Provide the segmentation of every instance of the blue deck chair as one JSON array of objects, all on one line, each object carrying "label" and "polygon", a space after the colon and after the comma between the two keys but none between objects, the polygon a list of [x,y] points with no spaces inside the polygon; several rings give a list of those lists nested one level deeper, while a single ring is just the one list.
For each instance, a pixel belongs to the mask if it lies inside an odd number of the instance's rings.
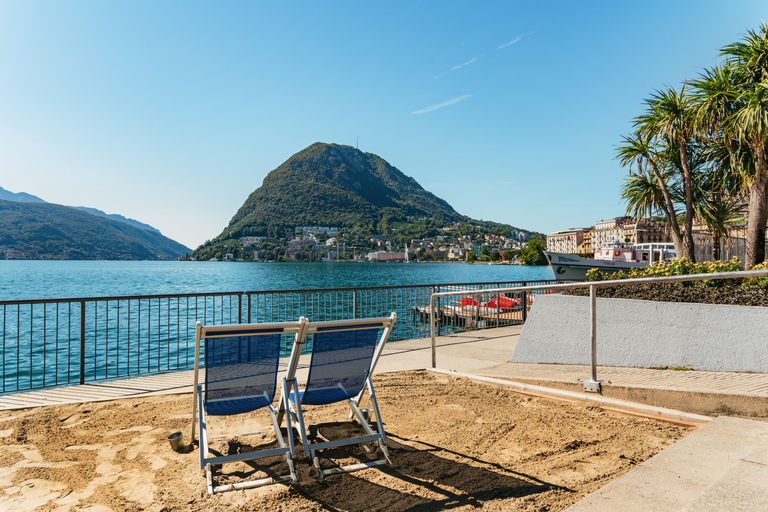
[{"label": "blue deck chair", "polygon": [[[371,375],[396,319],[396,314],[392,313],[390,317],[367,319],[308,323],[304,338],[312,343],[311,360],[306,388],[300,391],[296,382],[295,374],[302,348],[300,344],[294,345],[284,383],[290,383],[293,387],[287,403],[287,420],[294,419],[293,426],[298,430],[306,453],[320,474],[320,478],[334,474],[345,473],[391,463],[386,445],[386,438],[372,382]],[[355,417],[365,431],[365,435],[345,439],[314,443],[308,441],[302,409],[309,406],[330,404],[346,400],[351,410],[350,417]],[[321,450],[366,442],[377,442],[385,458],[380,460],[324,470],[320,466],[317,452]],[[376,420],[377,430],[373,430],[358,407],[366,387],[371,399]],[[277,422],[281,422],[283,410],[281,406]]]},{"label": "blue deck chair", "polygon": [[[206,471],[208,494],[235,489],[249,488],[287,480],[297,482],[293,461],[295,451],[290,422],[288,426],[288,445],[284,442],[272,404],[276,390],[281,338],[285,335],[295,334],[294,343],[302,339],[307,322],[303,319],[297,322],[206,326],[196,323],[196,335],[194,377],[194,395],[191,440],[195,440],[195,421],[199,425],[200,469]],[[207,416],[228,416],[254,411],[265,407],[269,409],[279,448],[220,456],[211,456],[208,445]],[[217,487],[213,485],[211,465],[283,455],[289,467],[289,475],[261,479]],[[201,344],[204,344],[205,381],[204,386],[199,383]],[[283,378],[283,391],[280,398],[281,405],[288,402],[287,385]]]}]

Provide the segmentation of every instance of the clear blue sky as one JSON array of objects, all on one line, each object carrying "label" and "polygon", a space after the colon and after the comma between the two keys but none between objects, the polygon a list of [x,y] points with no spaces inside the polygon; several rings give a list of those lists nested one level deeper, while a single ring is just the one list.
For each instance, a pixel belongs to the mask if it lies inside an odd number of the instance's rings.
[{"label": "clear blue sky", "polygon": [[618,191],[626,173],[614,159],[615,147],[650,93],[666,84],[676,86],[719,60],[716,52],[768,18],[765,1],[530,2],[358,1],[265,2],[0,0],[0,186],[14,192],[28,192],[54,203],[89,206],[151,224],[170,237],[192,248],[219,234],[250,193],[260,186],[265,175],[297,152],[317,141],[353,145],[382,157],[466,215],[547,233],[624,214]]}]

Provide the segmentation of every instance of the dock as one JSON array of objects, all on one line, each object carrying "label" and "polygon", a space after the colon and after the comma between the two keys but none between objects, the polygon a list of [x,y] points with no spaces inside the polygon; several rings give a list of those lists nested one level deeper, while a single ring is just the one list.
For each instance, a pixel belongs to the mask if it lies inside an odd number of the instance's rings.
[{"label": "dock", "polygon": [[[523,316],[522,309],[514,309],[510,311],[500,311],[494,312],[482,311],[492,309],[480,307],[480,311],[465,310],[465,308],[445,307],[434,308],[437,321],[443,323],[472,327],[515,325],[523,322]],[[423,307],[415,306],[412,309],[412,314],[423,322],[429,322],[430,316],[430,308],[427,306]]]}]

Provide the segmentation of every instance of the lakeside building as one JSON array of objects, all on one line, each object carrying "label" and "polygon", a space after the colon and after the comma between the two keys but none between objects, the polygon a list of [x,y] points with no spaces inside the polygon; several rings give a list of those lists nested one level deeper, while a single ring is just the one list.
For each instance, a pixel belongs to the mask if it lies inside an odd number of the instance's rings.
[{"label": "lakeside building", "polygon": [[370,261],[381,262],[400,262],[405,261],[405,252],[397,252],[377,251],[375,252],[368,253],[367,257]]},{"label": "lakeside building", "polygon": [[341,229],[337,227],[326,227],[308,226],[303,227],[295,227],[295,233],[311,234],[315,235],[317,234],[324,233],[328,235],[335,235]]},{"label": "lakeside building", "polygon": [[595,227],[592,233],[591,242],[591,247],[594,251],[601,247],[606,242],[624,242],[626,237],[624,232],[625,226],[632,221],[629,217],[618,217],[608,220],[603,220],[596,222]]},{"label": "lakeside building", "polygon": [[671,241],[669,226],[666,222],[649,220],[635,221],[629,217],[617,217],[613,219],[599,221],[591,228],[574,228],[563,231],[555,232],[547,236],[547,250],[553,252],[576,254],[582,254],[591,253],[600,249],[605,242],[615,242],[635,244],[652,243],[667,243]]},{"label": "lakeside building", "polygon": [[466,260],[466,253],[463,248],[457,247],[452,247],[448,250],[446,258],[449,260]]},{"label": "lakeside building", "polygon": [[588,252],[590,250],[585,248],[584,233],[589,232],[589,228],[572,228],[572,229],[551,234],[547,236],[546,242],[547,250],[553,252],[577,254]]},{"label": "lakeside building", "polygon": [[651,243],[667,243],[671,242],[670,229],[668,224],[663,221],[642,221],[632,224],[624,225],[624,236],[629,239],[630,243],[634,244]]}]

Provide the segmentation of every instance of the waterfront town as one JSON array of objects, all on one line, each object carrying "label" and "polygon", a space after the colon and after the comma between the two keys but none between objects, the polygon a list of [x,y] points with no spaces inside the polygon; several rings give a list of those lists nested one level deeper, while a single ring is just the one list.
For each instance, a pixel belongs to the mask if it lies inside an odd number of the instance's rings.
[{"label": "waterfront town", "polygon": [[[544,239],[542,235],[530,235],[524,231],[511,230],[508,236],[489,234],[458,235],[461,222],[442,228],[442,235],[426,238],[413,238],[402,246],[382,235],[368,235],[334,227],[302,226],[287,232],[284,238],[251,236],[240,238],[240,245],[225,253],[217,253],[207,261],[346,261],[391,262],[424,261],[485,261],[514,262],[531,237]],[[616,242],[632,244],[672,242],[668,223],[661,220],[637,220],[626,215],[598,221],[593,226],[567,229],[546,235],[546,251],[590,256],[606,242]],[[706,234],[706,226],[695,226],[695,232],[700,235]],[[735,227],[729,232],[733,236],[744,235]]]},{"label": "waterfront town", "polygon": [[216,253],[208,261],[357,261],[384,262],[431,261],[466,261],[470,260],[511,261],[526,245],[529,233],[512,229],[507,236],[492,234],[458,234],[463,223],[457,222],[440,229],[441,235],[427,238],[414,238],[402,245],[382,235],[368,235],[335,227],[302,226],[287,232],[285,238],[253,236],[241,237],[239,245],[224,253]]}]

